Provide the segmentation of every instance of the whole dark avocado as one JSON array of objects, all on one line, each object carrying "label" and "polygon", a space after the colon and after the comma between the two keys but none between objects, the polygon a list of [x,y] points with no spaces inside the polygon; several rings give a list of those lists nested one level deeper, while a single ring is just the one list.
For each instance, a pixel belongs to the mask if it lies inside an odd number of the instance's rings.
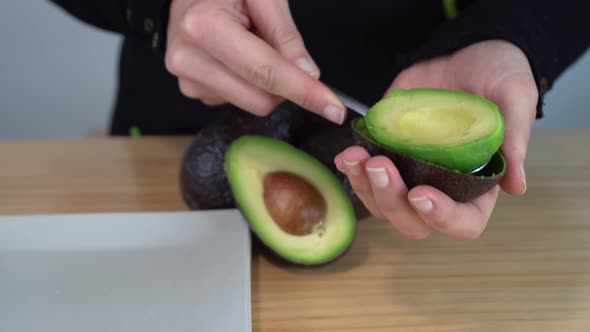
[{"label": "whole dark avocado", "polygon": [[225,125],[230,134],[235,139],[244,135],[260,135],[284,141],[290,143],[295,143],[301,135],[305,125],[305,111],[295,104],[289,101],[285,101],[277,106],[268,116],[258,116],[247,112],[238,108],[234,107],[224,114],[216,123]]},{"label": "whole dark avocado", "polygon": [[389,158],[398,169],[401,176],[408,189],[421,185],[429,185],[440,190],[456,201],[463,202],[472,200],[484,194],[497,185],[505,173],[506,169],[506,162],[501,152],[496,152],[484,168],[474,173],[462,173],[404,155],[389,149],[380,144],[371,136],[366,127],[364,118],[359,118],[352,121],[353,136],[356,143],[366,149],[371,156],[383,155]]},{"label": "whole dark avocado", "polygon": [[291,102],[283,102],[271,114],[265,117],[260,117],[236,108],[232,108],[211,125],[199,131],[185,151],[182,159],[179,179],[182,197],[187,205],[192,209],[216,209],[233,208],[235,205],[223,167],[224,155],[229,145],[236,139],[244,135],[252,134],[264,136],[291,143],[295,142],[304,125],[304,111]]},{"label": "whole dark avocado", "polygon": [[181,163],[180,178],[180,185],[182,197],[187,205],[192,209],[219,209],[232,207],[234,203],[225,174],[222,170],[224,154],[228,145],[233,141],[234,136],[230,134],[229,128],[221,124],[216,125],[202,129],[195,137],[185,152]]}]

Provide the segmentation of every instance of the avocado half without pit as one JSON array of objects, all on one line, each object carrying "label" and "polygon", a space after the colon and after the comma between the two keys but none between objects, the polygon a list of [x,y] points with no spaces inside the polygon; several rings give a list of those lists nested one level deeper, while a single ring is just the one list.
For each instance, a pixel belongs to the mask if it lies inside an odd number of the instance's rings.
[{"label": "avocado half without pit", "polygon": [[344,254],[353,242],[356,226],[356,219],[352,204],[342,185],[334,173],[318,160],[305,152],[288,143],[263,136],[245,135],[233,141],[226,151],[224,165],[230,187],[237,206],[258,238],[274,253],[290,262],[302,265],[318,265],[332,261]]},{"label": "avocado half without pit", "polygon": [[483,97],[469,93],[451,90],[427,88],[418,88],[409,90],[398,89],[393,91],[369,109],[365,118],[356,118],[352,123],[355,142],[365,148],[372,155],[384,155],[390,158],[398,169],[402,178],[409,189],[419,185],[429,185],[441,190],[455,200],[461,202],[473,200],[487,192],[500,182],[506,170],[506,161],[499,149],[503,140],[505,129],[502,115],[496,105]]}]

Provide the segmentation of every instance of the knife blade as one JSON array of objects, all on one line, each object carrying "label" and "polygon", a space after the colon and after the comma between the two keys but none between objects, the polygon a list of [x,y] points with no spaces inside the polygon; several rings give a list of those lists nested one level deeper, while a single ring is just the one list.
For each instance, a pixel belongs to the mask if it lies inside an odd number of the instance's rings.
[{"label": "knife blade", "polygon": [[328,87],[343,103],[346,107],[359,114],[365,116],[369,108],[370,107],[361,102],[346,94],[339,90],[324,83]]}]

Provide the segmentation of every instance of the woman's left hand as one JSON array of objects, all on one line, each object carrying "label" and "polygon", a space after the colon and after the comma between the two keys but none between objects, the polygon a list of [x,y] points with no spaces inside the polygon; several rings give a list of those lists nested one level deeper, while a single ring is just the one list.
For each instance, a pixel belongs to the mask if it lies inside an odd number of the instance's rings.
[{"label": "woman's left hand", "polygon": [[536,111],[538,92],[526,55],[515,45],[501,40],[490,40],[471,45],[454,53],[418,63],[401,72],[387,91],[397,88],[433,87],[465,91],[483,96],[497,104],[504,116],[506,129],[505,136],[501,149],[507,160],[508,170],[500,184],[482,196],[470,202],[462,203],[454,201],[444,193],[430,186],[418,186],[409,191],[394,164],[384,156],[371,156],[360,146],[350,147],[337,155],[334,161],[338,169],[347,175],[355,191],[367,208],[375,217],[388,220],[403,235],[412,239],[424,239],[436,230],[456,239],[467,240],[478,238],[484,231],[495,206],[500,188],[508,194],[521,195],[526,191],[526,181],[524,165],[529,138]]}]

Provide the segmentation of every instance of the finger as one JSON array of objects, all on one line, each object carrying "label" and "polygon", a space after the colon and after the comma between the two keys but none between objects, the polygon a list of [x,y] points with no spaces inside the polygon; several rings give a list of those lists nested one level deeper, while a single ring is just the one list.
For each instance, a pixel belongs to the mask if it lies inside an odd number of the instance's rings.
[{"label": "finger", "polygon": [[364,170],[364,162],[369,159],[370,155],[361,147],[354,146],[346,149],[335,158],[335,163],[337,168],[345,173],[349,179],[351,186],[359,198],[372,215],[380,219],[385,219],[385,218],[379,209],[373,196],[372,189],[368,179]]},{"label": "finger", "polygon": [[[168,52],[166,59],[166,65],[169,71],[183,80],[180,81],[188,81],[193,82],[192,86],[185,83],[186,87],[186,92],[193,92],[192,97],[197,98],[195,95],[199,91],[199,98],[208,92],[209,98],[204,98],[215,103],[221,100],[227,101],[244,110],[260,116],[269,114],[282,100],[278,97],[274,96],[251,84],[231,71],[225,66],[214,59],[201,50],[196,48],[182,45],[175,47]],[[191,87],[198,83],[198,91],[192,91]]]},{"label": "finger", "polygon": [[201,98],[201,102],[204,104],[211,106],[216,106],[221,105],[227,103],[227,101],[222,98],[218,97],[214,95],[209,95],[211,96],[208,96]]},{"label": "finger", "polygon": [[333,93],[319,81],[315,79],[287,60],[261,39],[244,29],[243,25],[232,17],[220,15],[201,17],[194,15],[187,15],[184,24],[184,30],[187,37],[194,43],[201,46],[211,55],[240,76],[268,93],[283,97],[312,112],[316,113],[337,124],[342,124],[346,116],[346,109]]},{"label": "finger", "polygon": [[450,77],[444,73],[446,66],[442,65],[448,56],[439,56],[438,58],[423,60],[405,69],[398,74],[392,83],[385,92],[383,97],[387,97],[393,90],[398,89],[429,88],[430,87],[445,87],[453,84],[452,77]]},{"label": "finger", "polygon": [[185,79],[179,77],[179,88],[182,93],[189,98],[201,100],[202,103],[212,106],[219,105],[226,103],[226,101],[222,98],[213,93],[208,89],[201,84]]},{"label": "finger", "polygon": [[496,90],[492,100],[497,100],[505,119],[505,137],[501,149],[506,158],[508,167],[507,172],[500,184],[501,188],[507,193],[512,194],[525,194],[527,186],[524,165],[533,121],[535,117],[538,93],[534,82],[530,76],[522,74],[513,76],[503,81]]},{"label": "finger", "polygon": [[425,224],[421,218],[415,211],[412,206],[408,204],[407,195],[407,188],[400,175],[397,169],[390,160],[382,156],[378,156],[370,159],[364,164],[371,184],[374,198],[378,207],[387,220],[388,219],[400,233],[406,237],[413,239],[423,239],[429,236],[432,232],[432,228]]},{"label": "finger", "polygon": [[439,231],[455,239],[462,240],[472,240],[478,238],[482,234],[486,227],[496,201],[500,187],[497,186],[482,196],[470,202],[464,203],[459,203],[454,201],[449,197],[437,189],[427,186],[419,186],[411,189],[408,195],[409,200],[426,224]]},{"label": "finger", "polygon": [[276,49],[281,55],[298,66],[311,76],[317,79],[320,75],[320,70],[310,56],[304,44],[304,42],[296,26],[291,14],[288,2],[285,0],[278,0],[274,1],[249,1],[249,11],[253,22],[263,39]]},{"label": "finger", "polygon": [[184,78],[179,78],[178,82],[181,93],[187,97],[194,99],[201,99],[206,93],[206,89],[200,84]]}]

